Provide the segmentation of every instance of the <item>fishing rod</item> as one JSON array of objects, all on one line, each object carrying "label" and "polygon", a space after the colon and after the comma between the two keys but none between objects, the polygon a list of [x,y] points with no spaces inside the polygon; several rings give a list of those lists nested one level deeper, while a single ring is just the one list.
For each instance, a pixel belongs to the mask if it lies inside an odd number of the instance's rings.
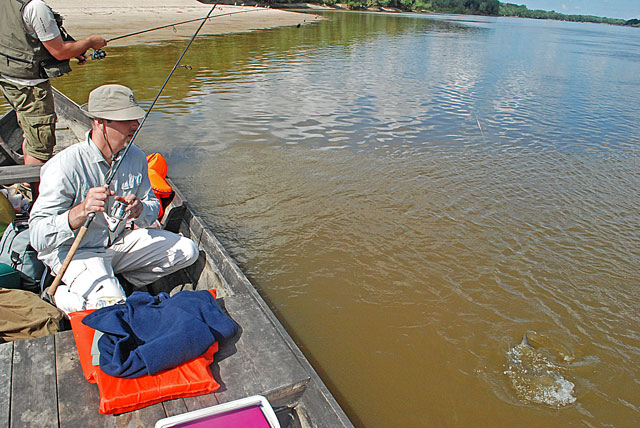
[{"label": "fishing rod", "polygon": [[166,28],[174,27],[178,25],[195,22],[202,20],[206,22],[206,20],[211,19],[242,13],[254,12],[259,11],[264,9],[257,8],[249,10],[245,10],[230,12],[217,15],[210,17],[208,16],[204,18],[197,18],[170,24],[160,26],[127,34],[108,39],[107,40],[108,43],[117,40],[153,31]]},{"label": "fishing rod", "polygon": [[[204,20],[212,19],[241,13],[256,12],[263,9],[255,9],[237,11],[220,14],[212,17],[198,18],[188,20],[160,26],[123,35],[108,39],[107,38],[107,43],[117,40],[161,29],[173,27],[180,25]],[[103,49],[97,49],[86,55],[85,61],[92,60],[100,60],[106,58],[107,54]]]},{"label": "fishing rod", "polygon": [[[108,188],[122,162],[132,145],[132,144],[156,103],[167,84],[191,45],[218,3],[216,2],[213,6],[196,31],[178,59],[144,116],[133,135],[131,139],[123,150],[116,163],[112,165],[105,181],[104,187]],[[96,213],[92,212],[87,217],[86,221],[80,229],[62,265],[53,282],[46,293],[53,298],[57,289],[61,282],[62,278],[87,232],[90,225],[95,217]]]}]

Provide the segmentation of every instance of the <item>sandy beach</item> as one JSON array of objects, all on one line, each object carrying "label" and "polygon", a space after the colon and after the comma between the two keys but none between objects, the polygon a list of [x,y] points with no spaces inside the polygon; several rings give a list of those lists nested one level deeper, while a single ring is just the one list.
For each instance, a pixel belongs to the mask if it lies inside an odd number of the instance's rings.
[{"label": "sandy beach", "polygon": [[[46,0],[47,4],[64,17],[64,26],[71,35],[77,39],[93,34],[99,34],[109,39],[135,32],[160,26],[205,17],[213,5],[201,3],[196,0],[137,0],[133,2],[129,0],[111,0],[107,2],[100,2],[85,0]],[[244,6],[218,5],[212,14],[217,18],[210,19],[201,31],[200,35],[240,32],[284,26],[288,26],[308,23],[318,18],[312,15],[264,7]],[[108,46],[118,46],[185,38],[190,38],[200,22],[194,22],[111,41]]]}]

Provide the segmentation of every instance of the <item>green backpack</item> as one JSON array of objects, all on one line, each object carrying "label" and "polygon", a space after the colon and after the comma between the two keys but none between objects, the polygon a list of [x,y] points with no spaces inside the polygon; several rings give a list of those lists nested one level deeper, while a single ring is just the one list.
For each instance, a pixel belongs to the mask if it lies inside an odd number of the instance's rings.
[{"label": "green backpack", "polygon": [[[20,287],[22,289],[39,293],[40,285],[40,280],[45,269],[44,265],[37,257],[37,253],[30,244],[28,218],[16,218],[13,222],[8,225],[0,241],[0,262],[8,265],[20,273],[21,280]],[[3,288],[14,288],[7,285],[0,284]]]}]

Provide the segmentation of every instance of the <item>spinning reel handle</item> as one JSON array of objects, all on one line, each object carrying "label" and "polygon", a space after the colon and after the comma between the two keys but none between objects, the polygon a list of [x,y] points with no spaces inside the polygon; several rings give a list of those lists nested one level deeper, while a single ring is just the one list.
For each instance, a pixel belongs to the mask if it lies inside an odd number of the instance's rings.
[{"label": "spinning reel handle", "polygon": [[100,60],[105,58],[107,55],[105,51],[101,49],[97,49],[95,50],[89,54],[87,56],[88,59],[96,60]]}]

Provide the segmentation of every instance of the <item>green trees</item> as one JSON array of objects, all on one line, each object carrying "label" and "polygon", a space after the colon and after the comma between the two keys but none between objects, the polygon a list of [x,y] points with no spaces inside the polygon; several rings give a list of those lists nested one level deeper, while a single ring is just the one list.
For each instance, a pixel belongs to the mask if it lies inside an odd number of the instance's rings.
[{"label": "green trees", "polygon": [[498,15],[500,3],[498,0],[432,0],[432,5],[434,10],[438,11],[454,13],[466,13],[488,15]]},{"label": "green trees", "polygon": [[[466,14],[520,17],[538,19],[549,19],[569,21],[601,23],[640,27],[640,20],[636,19],[627,20],[587,15],[567,15],[555,11],[531,10],[524,5],[519,5],[511,3],[502,3],[498,0],[309,0],[312,2],[333,5],[340,3],[346,4],[351,9],[366,9],[372,7],[391,7],[406,10]],[[296,0],[265,0],[272,3],[292,3]]]},{"label": "green trees", "polygon": [[[465,14],[498,15],[500,8],[500,2],[497,0],[342,0],[349,8],[356,9],[365,9],[369,7],[393,7],[406,10],[419,10],[438,12]],[[334,0],[319,1],[323,3],[331,5],[342,2]]]},{"label": "green trees", "polygon": [[503,16],[511,16],[538,19],[548,19],[581,22],[603,23],[617,25],[625,25],[626,20],[620,19],[610,18],[587,15],[568,15],[556,12],[557,11],[533,10],[529,10],[526,6],[509,3],[500,3],[498,15]]}]

